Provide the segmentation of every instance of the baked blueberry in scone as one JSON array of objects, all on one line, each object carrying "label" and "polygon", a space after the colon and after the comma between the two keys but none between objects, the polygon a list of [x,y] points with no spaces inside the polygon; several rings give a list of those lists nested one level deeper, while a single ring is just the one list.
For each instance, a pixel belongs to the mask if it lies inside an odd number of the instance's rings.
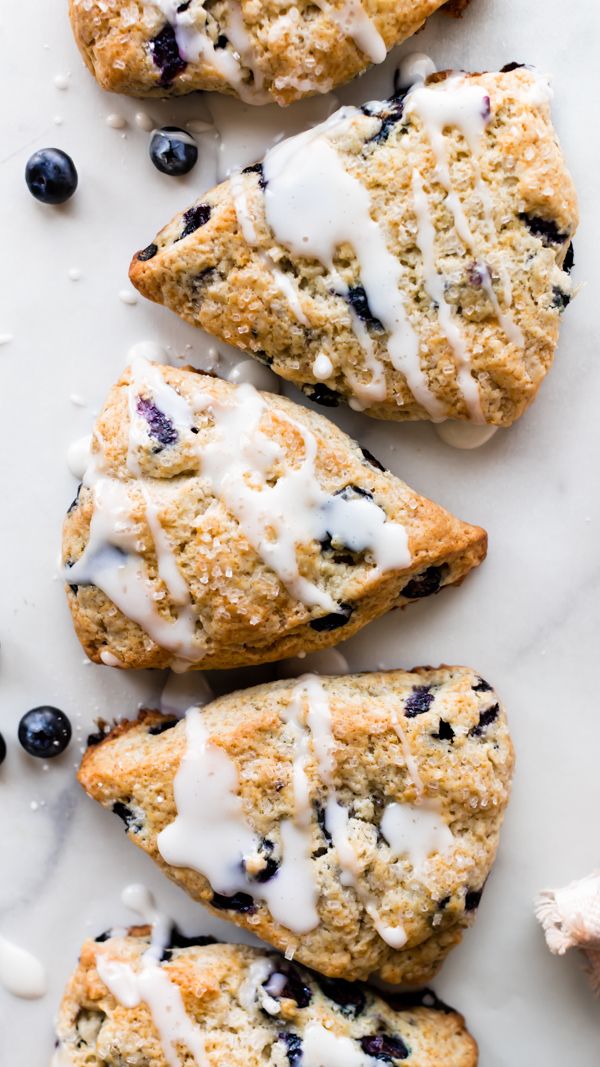
[{"label": "baked blueberry in scone", "polygon": [[103,88],[142,97],[186,94],[198,90],[215,90],[233,94],[250,103],[274,102],[284,105],[305,96],[326,92],[363,71],[369,64],[383,62],[389,49],[417,31],[445,0],[309,0],[292,0],[284,5],[271,0],[187,0],[70,0],[70,14],[75,37],[85,62]]},{"label": "baked blueberry in scone", "polygon": [[411,1067],[477,1067],[477,1045],[466,1029],[464,1019],[428,991],[397,1005],[380,992],[364,986],[322,981],[319,977],[269,951],[243,945],[218,944],[174,949],[161,961],[151,944],[148,928],[139,927],[101,942],[85,941],[77,967],[66,988],[57,1022],[57,1044],[53,1067],[168,1067],[291,1067],[322,1067],[323,1063],[353,1067],[378,1067],[406,1062]]},{"label": "baked blueberry in scone", "polygon": [[577,223],[576,195],[551,123],[548,84],[530,68],[512,67],[500,73],[438,75],[387,101],[340,109],[327,122],[271,148],[261,166],[232,177],[202,197],[203,223],[190,232],[185,222],[193,206],[166,226],[148,248],[134,257],[129,274],[137,290],[191,322],[261,359],[318,403],[333,405],[343,400],[377,418],[401,420],[454,418],[508,427],[532,402],[551,364],[558,338],[560,316],[571,297],[571,242]]},{"label": "baked blueberry in scone", "polygon": [[330,977],[352,980],[375,974],[388,982],[427,984],[474,917],[494,858],[512,777],[513,755],[505,714],[493,689],[478,689],[479,676],[467,667],[444,667],[322,678],[313,675],[263,685],[222,697],[178,722],[151,711],[116,727],[106,740],[86,750],[78,776],[86,792],[122,820],[129,838],[152,857],[169,877],[212,911],[253,932],[279,950]]},{"label": "baked blueberry in scone", "polygon": [[162,367],[137,359],[111,392],[94,430],[92,459],[80,491],[64,522],[63,560],[67,594],[77,633],[90,659],[114,666],[222,668],[266,662],[336,644],[391,608],[413,602],[459,581],[486,556],[486,535],[415,493],[389,472],[378,469],[351,439],[323,418],[284,399],[191,371]]}]

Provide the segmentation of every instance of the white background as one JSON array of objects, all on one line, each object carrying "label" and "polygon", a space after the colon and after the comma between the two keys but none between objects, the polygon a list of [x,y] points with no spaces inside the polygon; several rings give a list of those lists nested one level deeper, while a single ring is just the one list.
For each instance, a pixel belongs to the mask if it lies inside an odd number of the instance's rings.
[{"label": "white background", "polygon": [[[147,135],[131,123],[142,103],[102,94],[84,69],[70,37],[65,2],[3,3],[0,13],[0,77],[2,81],[0,331],[15,338],[0,348],[2,576],[0,607],[1,727],[10,748],[0,775],[0,932],[33,949],[48,966],[52,988],[42,1001],[26,1003],[0,992],[0,1064],[12,1067],[47,1067],[52,1045],[52,1018],[83,937],[130,917],[118,901],[126,882],[144,880],[189,933],[210,927],[235,936],[235,928],[212,922],[127,842],[119,823],[87,800],[74,780],[79,742],[47,769],[21,752],[15,739],[18,720],[26,709],[44,702],[62,707],[84,737],[95,716],[134,715],[139,701],[157,697],[165,681],[162,674],[128,674],[87,664],[73,635],[56,569],[62,516],[77,487],[64,462],[68,443],[87,431],[131,344],[152,338],[170,346],[171,355],[203,365],[209,341],[162,308],[121,302],[131,251],[148,244],[158,228],[214,180],[218,145],[211,134],[201,136],[202,166],[180,181],[157,174],[147,158]],[[332,415],[411,485],[490,531],[490,554],[487,563],[460,588],[381,620],[342,648],[354,668],[466,662],[498,687],[509,711],[518,758],[515,786],[499,856],[475,925],[449,959],[434,987],[464,1012],[481,1045],[481,1067],[597,1066],[599,1056],[600,1006],[592,1000],[576,953],[561,960],[550,957],[531,912],[534,893],[584,874],[599,863],[598,595],[600,583],[598,480],[598,290],[600,136],[598,130],[598,9],[596,0],[475,0],[461,23],[436,15],[424,33],[389,57],[387,63],[337,94],[346,103],[389,94],[399,55],[417,49],[431,52],[439,67],[496,68],[511,60],[532,62],[553,76],[556,124],[579,190],[583,220],[576,242],[576,274],[582,292],[566,313],[556,364],[531,412],[474,454],[448,449],[429,426],[386,426],[350,413]],[[297,129],[325,113],[323,101],[261,114],[232,102],[211,103],[227,149],[220,163],[251,162],[279,130]],[[59,209],[36,204],[26,189],[22,174],[29,153],[48,144],[70,151],[79,169],[80,185],[73,202]],[[157,121],[207,117],[205,98],[147,106]],[[125,136],[105,124],[111,110],[131,120]],[[69,72],[69,90],[57,90],[53,76]],[[70,267],[83,272],[78,283],[68,279]],[[249,122],[259,128],[247,145]]]}]

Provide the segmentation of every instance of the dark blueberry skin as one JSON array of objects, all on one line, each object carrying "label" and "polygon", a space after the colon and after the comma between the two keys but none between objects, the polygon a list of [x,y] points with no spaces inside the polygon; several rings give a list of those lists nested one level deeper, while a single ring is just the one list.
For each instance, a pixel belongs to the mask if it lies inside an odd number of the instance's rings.
[{"label": "dark blueberry skin", "polygon": [[484,710],[480,714],[478,724],[469,731],[469,736],[476,737],[482,736],[485,730],[498,718],[499,712],[499,705],[495,704],[489,708]]},{"label": "dark blueberry skin", "polygon": [[229,911],[235,911],[241,913],[247,913],[252,912],[255,908],[255,903],[253,898],[248,894],[239,891],[231,896],[226,896],[216,893],[213,894],[210,902],[213,907],[218,910]]},{"label": "dark blueberry skin", "polygon": [[513,61],[506,64],[501,68],[500,73],[507,73],[511,72],[516,69],[519,69],[525,67],[525,64]]},{"label": "dark blueberry skin", "polygon": [[67,747],[71,739],[72,731],[69,719],[61,710],[51,706],[40,706],[29,711],[21,718],[18,728],[18,738],[21,745],[29,755],[39,758],[48,759],[60,755]]},{"label": "dark blueberry skin", "polygon": [[330,388],[322,383],[308,383],[302,386],[303,393],[313,402],[326,407],[335,407],[339,406],[340,400],[340,394]]},{"label": "dark blueberry skin", "polygon": [[[429,987],[419,990],[396,993],[395,992],[388,996],[384,994],[386,1000],[394,1010],[400,1011],[418,1007],[426,1007],[432,1010],[441,1012],[445,1014],[453,1014],[455,1010],[443,1002]],[[446,898],[446,903],[448,903],[450,898]],[[444,902],[440,902],[440,909]]]},{"label": "dark blueberry skin", "polygon": [[361,446],[359,446],[362,454],[366,461],[372,466],[376,469],[385,473],[386,469],[382,463],[367,449]]},{"label": "dark blueberry skin", "polygon": [[158,250],[158,246],[152,242],[145,248],[137,253],[137,257],[138,261],[146,262],[151,259],[157,254]]},{"label": "dark blueberry skin", "polygon": [[354,610],[350,604],[340,604],[338,612],[332,613],[322,617],[311,620],[310,627],[318,632],[329,632],[342,627],[348,622],[352,615]]},{"label": "dark blueberry skin", "polygon": [[410,1054],[410,1050],[401,1038],[385,1034],[377,1034],[379,1035],[367,1036],[360,1039],[360,1044],[364,1052],[368,1055],[376,1059],[382,1060],[388,1063],[394,1063],[408,1058]]},{"label": "dark blueberry skin", "polygon": [[71,157],[61,150],[54,148],[47,148],[36,151],[28,160],[25,171],[25,179],[29,190],[36,199],[44,204],[57,205],[64,203],[71,198],[77,188],[78,180],[77,171]]},{"label": "dark blueberry skin", "polygon": [[465,911],[470,912],[475,911],[479,906],[483,892],[483,887],[479,890],[468,890],[465,897]]},{"label": "dark blueberry skin", "polygon": [[563,269],[566,273],[570,274],[575,264],[574,249],[573,241],[571,242],[568,247],[563,263]]},{"label": "dark blueberry skin", "polygon": [[265,189],[267,185],[267,181],[264,177],[264,169],[262,163],[258,162],[243,169],[242,173],[246,174],[253,173],[257,173],[259,176],[259,186],[261,189]]},{"label": "dark blueberry skin", "polygon": [[111,935],[111,931],[104,931],[93,940],[97,943],[101,943],[105,942],[110,939]]},{"label": "dark blueberry skin", "polygon": [[288,1061],[292,1067],[297,1064],[300,1064],[302,1059],[302,1042],[300,1037],[296,1034],[288,1032],[280,1032],[277,1038],[286,1045]]},{"label": "dark blueberry skin", "polygon": [[568,238],[568,234],[561,232],[554,221],[542,218],[538,216],[532,216],[522,212],[519,217],[523,220],[531,233],[542,240],[545,245],[556,245],[564,243]]},{"label": "dark blueberry skin", "polygon": [[3,736],[0,733],[0,765],[4,762],[7,752],[7,748],[6,743]]},{"label": "dark blueberry skin", "polygon": [[[286,961],[278,962],[277,967],[264,984],[263,988],[272,996],[276,996],[276,999],[291,999],[297,1004],[298,1008],[306,1008],[312,1000],[312,992],[310,988],[303,980],[301,973],[293,966]],[[269,986],[275,975],[285,977],[285,983],[282,989],[276,995],[270,992]]]},{"label": "dark blueberry skin", "polygon": [[346,299],[358,316],[368,327],[377,332],[384,332],[384,327],[380,320],[374,316],[370,308],[367,295],[363,286],[357,285],[349,289],[346,295]]},{"label": "dark blueberry skin", "polygon": [[212,209],[209,204],[200,204],[191,208],[183,214],[184,227],[178,239],[176,240],[181,240],[189,236],[209,221]]},{"label": "dark blueberry skin", "polygon": [[170,960],[174,949],[182,949],[197,946],[205,946],[218,943],[216,939],[207,935],[199,935],[188,937],[181,932],[175,924],[171,928],[168,944],[165,946],[161,958],[161,962],[165,962]]},{"label": "dark blueberry skin", "polygon": [[181,128],[165,126],[155,131],[152,135],[149,147],[149,153],[151,161],[160,172],[170,176],[181,176],[189,173],[196,163],[198,156],[197,146],[189,134]]},{"label": "dark blueberry skin", "polygon": [[174,29],[170,24],[166,23],[162,30],[150,43],[150,50],[154,62],[159,69],[161,74],[160,82],[163,86],[167,86],[180,74],[186,69],[187,64],[180,55]]},{"label": "dark blueberry skin", "polygon": [[410,599],[417,599],[427,597],[436,593],[439,591],[443,575],[441,569],[435,566],[431,566],[422,573],[412,578],[402,590],[402,595]]},{"label": "dark blueberry skin", "polygon": [[438,732],[432,736],[438,740],[453,742],[455,737],[455,733],[450,723],[440,718]]},{"label": "dark blueberry skin", "polygon": [[360,984],[339,979],[334,979],[319,975],[316,978],[323,993],[339,1007],[344,1014],[356,1018],[362,1013],[366,1005],[366,995]]},{"label": "dark blueberry skin", "polygon": [[572,298],[570,294],[565,292],[557,286],[554,286],[552,290],[553,297],[552,306],[558,309],[560,314],[564,311],[571,301]]},{"label": "dark blueberry skin", "polygon": [[[378,115],[377,117],[381,118],[381,125],[377,133],[365,143],[383,144],[388,138],[393,129],[402,120],[404,109],[404,104],[406,93],[406,87],[400,87],[398,84],[398,76],[399,72],[397,70],[394,81],[395,94],[393,98],[388,101],[386,110]],[[368,109],[363,108],[364,114],[370,114]]]},{"label": "dark blueberry skin", "polygon": [[99,729],[97,731],[88,735],[86,741],[87,747],[92,747],[100,743],[106,739],[109,731],[109,727],[104,725],[100,720],[98,724]]},{"label": "dark blueberry skin", "polygon": [[154,724],[148,728],[148,735],[157,736],[173,728],[177,725],[178,721],[175,717],[175,719],[170,719]]},{"label": "dark blueberry skin", "polygon": [[70,514],[78,506],[79,502],[80,492],[81,494],[82,483],[80,483],[78,487],[77,492],[75,497],[69,506],[67,514]]},{"label": "dark blueberry skin", "polygon": [[404,711],[405,717],[412,718],[424,713],[428,711],[434,700],[434,694],[431,692],[430,687],[426,686],[415,686],[406,701]]},{"label": "dark blueberry skin", "polygon": [[174,444],[178,438],[178,434],[171,420],[164,413],[160,411],[152,401],[139,395],[136,401],[136,412],[144,418],[148,426],[150,434],[164,447]]},{"label": "dark blueberry skin", "polygon": [[272,841],[264,838],[258,850],[265,859],[265,865],[258,873],[251,876],[253,880],[261,883],[265,883],[272,879],[280,868],[280,862],[273,858],[272,853],[274,849],[274,845]]},{"label": "dark blueberry skin", "polygon": [[474,692],[482,692],[491,691],[492,687],[485,679],[479,678],[476,684],[471,687]]},{"label": "dark blueberry skin", "polygon": [[140,826],[133,811],[124,803],[120,801],[116,801],[112,807],[112,812],[122,820],[125,826],[126,830],[131,830],[135,833],[139,832]]},{"label": "dark blueberry skin", "polygon": [[316,815],[318,824],[322,832],[323,836],[328,843],[331,843],[332,839],[326,825],[326,814],[324,808],[319,805],[316,809]]}]

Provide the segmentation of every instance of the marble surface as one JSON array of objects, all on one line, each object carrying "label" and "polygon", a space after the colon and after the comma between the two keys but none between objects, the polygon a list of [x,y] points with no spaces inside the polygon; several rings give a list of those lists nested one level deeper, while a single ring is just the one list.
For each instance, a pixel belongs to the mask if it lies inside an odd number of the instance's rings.
[{"label": "marble surface", "polygon": [[[110,384],[124,366],[129,345],[150,338],[168,346],[172,359],[207,365],[211,341],[156,306],[122,303],[130,252],[145,245],[157,228],[229,165],[253,160],[279,131],[299,129],[327,112],[328,100],[299,104],[287,112],[255,112],[231,102],[202,98],[150,105],[102,94],[87,74],[71,41],[64,3],[2,5],[0,31],[3,126],[0,177],[3,249],[0,259],[0,333],[14,338],[0,347],[2,547],[3,577],[0,604],[1,728],[9,744],[8,758],[0,771],[2,838],[0,932],[38,953],[48,968],[51,986],[44,1000],[23,1002],[0,992],[0,1062],[15,1067],[47,1067],[52,1043],[52,1019],[82,938],[130,917],[119,902],[122,886],[135,880],[147,883],[188,932],[219,928],[221,935],[236,936],[235,928],[208,919],[129,845],[119,825],[85,798],[73,777],[83,739],[96,716],[134,715],[140,702],[155,702],[166,680],[162,674],[127,674],[86,663],[73,634],[56,568],[62,516],[76,486],[64,459],[69,442],[87,432]],[[532,897],[541,886],[561,884],[598,865],[597,760],[600,743],[596,665],[600,582],[596,462],[599,442],[596,259],[600,238],[597,42],[600,14],[594,0],[566,5],[560,0],[474,0],[462,23],[437,15],[417,39],[338,95],[342,101],[359,102],[390,91],[399,56],[417,48],[431,52],[439,67],[494,68],[514,59],[532,62],[551,74],[555,91],[555,120],[581,196],[582,224],[576,243],[576,276],[582,291],[566,315],[556,364],[533,408],[512,430],[499,433],[478,452],[458,452],[441,443],[430,426],[387,427],[350,412],[333,415],[411,484],[491,532],[489,561],[459,589],[379,621],[341,649],[355,669],[447,662],[472,664],[496,685],[509,710],[518,758],[515,786],[499,856],[475,925],[449,959],[435,985],[439,994],[463,1010],[481,1046],[481,1067],[534,1064],[592,1067],[598,1063],[600,1008],[592,999],[577,955],[551,959],[532,915]],[[211,108],[225,146],[210,131],[199,136],[202,163],[189,177],[176,181],[157,174],[147,158],[147,134],[135,126],[136,111],[148,110],[156,121],[208,120]],[[52,143],[72,153],[80,172],[76,199],[61,209],[47,209],[30,198],[23,180],[24,163],[32,150]],[[29,759],[16,744],[16,724],[24,710],[41,703],[56,704],[70,715],[78,735],[65,755],[47,766]],[[108,113],[122,114],[129,124],[120,131],[105,124]],[[56,88],[55,75],[67,75],[67,90]]]}]

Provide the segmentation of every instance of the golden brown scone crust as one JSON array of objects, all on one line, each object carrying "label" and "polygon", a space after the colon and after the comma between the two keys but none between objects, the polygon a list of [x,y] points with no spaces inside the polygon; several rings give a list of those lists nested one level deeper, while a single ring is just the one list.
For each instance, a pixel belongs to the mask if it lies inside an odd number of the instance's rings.
[{"label": "golden brown scone crust", "polygon": [[[160,966],[179,990],[189,1019],[201,1029],[205,1042],[207,1067],[289,1067],[288,1046],[297,1048],[309,1024],[319,1023],[337,1036],[355,1039],[359,1051],[361,1038],[382,1034],[400,1041],[409,1054],[400,1057],[414,1067],[477,1067],[477,1045],[466,1029],[463,1018],[430,995],[423,999],[436,1007],[422,1007],[418,997],[404,999],[391,997],[389,1002],[371,988],[334,986],[267,951],[242,945],[214,944],[170,949],[170,958]],[[121,1006],[99,977],[96,960],[101,955],[139,970],[141,957],[150,944],[147,929],[135,928],[126,936],[114,936],[100,944],[90,940],[84,943],[78,965],[67,986],[57,1021],[58,1049],[73,1067],[119,1067],[126,1063],[141,1067],[166,1067],[167,1062],[150,1011],[144,1002],[134,1009]],[[278,999],[279,1011],[273,1016],[262,1010],[259,989],[249,999],[247,991],[252,965],[264,961],[267,973],[293,975]],[[193,1064],[182,1051],[182,1067]],[[301,1007],[289,993],[298,990]]]},{"label": "golden brown scone crust", "polygon": [[[338,802],[350,812],[349,837],[360,861],[359,891],[341,884],[336,848],[324,832],[322,814],[329,794],[311,750],[307,767],[311,804],[311,856],[318,892],[319,926],[299,937],[276,921],[260,899],[240,901],[213,895],[211,884],[198,871],[165,863],[157,846],[157,835],[176,818],[173,781],[186,747],[186,726],[152,712],[116,728],[105,741],[86,750],[78,777],[88,794],[124,819],[130,839],[149,854],[174,881],[216,913],[251,931],[283,952],[292,949],[299,961],[327,975],[353,980],[377,973],[383,980],[414,985],[428,983],[473,917],[494,858],[512,776],[513,752],[503,709],[491,687],[469,668],[441,667],[320,679],[329,701],[335,747],[334,783]],[[201,717],[208,736],[235,764],[244,818],[262,844],[260,855],[281,857],[281,822],[294,814],[293,770],[294,746],[280,715],[291,703],[295,682],[281,681],[230,694],[205,707]],[[424,875],[416,875],[409,860],[391,862],[391,851],[379,829],[385,805],[393,802],[415,804],[421,787],[424,799],[437,798],[440,814],[455,838],[455,851],[434,853]],[[380,937],[364,902],[373,899],[383,925],[402,924],[408,937],[404,948],[393,948]],[[394,727],[394,713],[401,725],[400,736]]]},{"label": "golden brown scone crust", "polygon": [[[459,239],[443,188],[435,174],[435,160],[425,128],[405,102],[383,102],[379,116],[348,108],[349,118],[326,133],[348,172],[370,192],[371,216],[385,232],[388,249],[403,265],[402,289],[406,311],[420,342],[420,365],[447,418],[464,419],[471,417],[458,383],[457,360],[425,287],[426,273],[415,235],[417,227],[413,183],[415,170],[420,174],[435,232],[435,266],[445,282],[445,296],[464,339],[486,422],[508,427],[531,404],[552,361],[558,338],[560,314],[572,296],[569,275],[562,268],[578,218],[575,192],[551,123],[550,108],[536,74],[523,67],[502,73],[473,74],[468,78],[489,94],[491,113],[478,159],[494,222],[493,234],[485,219],[472,156],[458,128],[445,129],[450,174],[475,241],[474,250]],[[182,240],[181,235],[195,211],[179,214],[132,263],[129,277],[143,295],[272,366],[274,371],[312,396],[316,387],[330,404],[358,397],[356,383],[363,389],[373,380],[353,327],[346,298],[333,292],[327,269],[315,260],[296,256],[275,240],[267,222],[260,170],[240,176],[256,236],[256,247],[248,246],[237,218],[231,182],[226,181],[202,197],[204,224]],[[404,375],[392,366],[387,349],[387,335],[365,318],[375,353],[385,368],[385,397],[368,403],[367,413],[381,419],[412,420],[431,417],[409,390]],[[334,265],[350,290],[361,285],[358,260],[350,244],[339,248]],[[296,318],[265,262],[265,252],[295,288],[307,326]],[[523,348],[505,332],[482,280],[482,272],[490,280],[501,310],[512,318],[524,338]],[[324,351],[334,366],[325,391],[312,369],[316,359]],[[432,78],[437,92],[449,92],[444,75]],[[506,278],[512,291],[512,306],[507,306]]]},{"label": "golden brown scone crust", "polygon": [[[85,62],[103,88],[140,97],[179,95],[203,89],[237,94],[257,102],[276,102],[284,106],[299,98],[325,92],[351,79],[369,66],[370,59],[341,28],[331,11],[344,9],[341,0],[335,0],[323,10],[306,0],[281,5],[270,0],[242,0],[241,6],[248,47],[232,85],[209,58],[180,63],[178,46],[159,5],[145,0],[70,0],[70,15],[75,38]],[[445,0],[363,0],[362,6],[383,39],[387,50],[415,33]],[[186,13],[200,30],[203,26],[212,43],[232,62],[235,48],[227,36],[231,12],[241,7],[232,0],[192,1]],[[242,85],[235,86],[238,75]]]},{"label": "golden brown scone crust", "polygon": [[[276,395],[262,394],[267,409],[260,427],[284,449],[291,468],[303,461],[303,438],[290,419],[315,435],[317,441],[316,474],[321,487],[332,493],[351,485],[371,494],[392,521],[403,524],[408,532],[412,561],[408,569],[379,572],[368,553],[352,558],[347,551],[334,552],[315,541],[297,547],[300,572],[329,593],[339,605],[352,605],[352,613],[340,629],[316,630],[327,611],[319,607],[308,607],[296,600],[251,546],[238,522],[199,473],[199,456],[192,448],[210,442],[213,423],[207,411],[196,416],[197,435],[182,436],[168,447],[160,448],[150,432],[137,454],[143,477],[133,477],[126,466],[129,435],[128,389],[131,377],[127,371],[111,392],[95,427],[96,456],[102,443],[104,472],[127,486],[133,522],[138,522],[138,546],[159,612],[168,622],[176,610],[158,573],[155,543],[149,528],[142,488],[152,497],[179,570],[187,582],[194,611],[200,650],[195,668],[223,668],[267,662],[329,646],[349,636],[391,608],[404,605],[443,586],[457,583],[486,556],[486,532],[461,521],[416,493],[389,472],[378,470],[347,435],[322,417]],[[168,667],[178,658],[176,652],[159,646],[95,585],[67,585],[68,599],[78,637],[91,660],[105,662],[114,656],[123,667]],[[69,511],[64,524],[63,559],[68,568],[81,557],[87,543],[94,506],[93,490],[83,486]],[[200,392],[225,402],[235,397],[237,386],[193,371],[161,367],[162,378],[189,401]]]}]

